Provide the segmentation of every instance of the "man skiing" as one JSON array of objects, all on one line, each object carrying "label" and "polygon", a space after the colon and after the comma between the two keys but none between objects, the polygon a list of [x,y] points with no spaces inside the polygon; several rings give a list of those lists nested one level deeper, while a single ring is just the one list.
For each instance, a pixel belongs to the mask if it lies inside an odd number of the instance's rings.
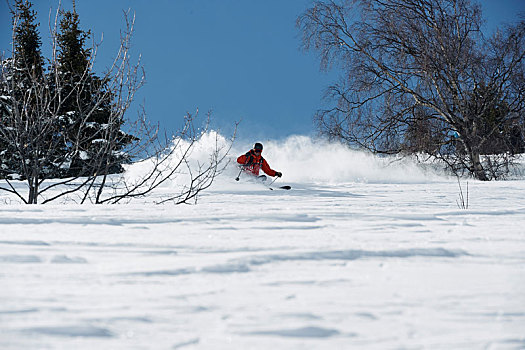
[{"label": "man skiing", "polygon": [[283,173],[271,169],[267,161],[263,158],[261,154],[264,146],[260,143],[255,143],[254,148],[245,154],[238,157],[237,162],[242,166],[244,171],[253,175],[258,176],[264,180],[266,179],[266,175],[259,176],[259,172],[261,168],[264,172],[270,176],[274,176],[281,177]]}]

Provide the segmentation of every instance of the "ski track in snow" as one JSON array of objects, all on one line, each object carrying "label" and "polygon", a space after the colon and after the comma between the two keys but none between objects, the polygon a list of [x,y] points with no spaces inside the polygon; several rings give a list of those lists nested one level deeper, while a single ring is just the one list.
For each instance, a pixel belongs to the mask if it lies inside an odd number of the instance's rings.
[{"label": "ski track in snow", "polygon": [[[262,185],[246,181],[234,182],[238,170],[230,168],[200,199],[198,205],[155,205],[144,202],[110,206],[52,205],[40,206],[2,205],[0,219],[0,349],[376,349],[525,349],[525,180],[483,183],[469,180],[469,210],[459,210],[457,203],[459,193],[457,181],[423,174],[411,167],[396,167],[389,176],[379,162],[361,154],[353,156],[333,145],[328,153],[315,153],[315,146],[291,138],[292,145],[265,143],[266,159],[286,176],[276,182],[293,186],[291,191],[270,191]],[[310,154],[312,159],[297,159],[290,166],[306,163],[302,172],[287,168],[282,157],[271,149],[297,149],[298,141],[302,147],[299,155]],[[326,168],[339,159],[346,159],[332,171],[340,170],[336,178],[326,178]],[[165,196],[176,190],[168,185],[159,190]],[[313,166],[328,157],[326,166]]]}]

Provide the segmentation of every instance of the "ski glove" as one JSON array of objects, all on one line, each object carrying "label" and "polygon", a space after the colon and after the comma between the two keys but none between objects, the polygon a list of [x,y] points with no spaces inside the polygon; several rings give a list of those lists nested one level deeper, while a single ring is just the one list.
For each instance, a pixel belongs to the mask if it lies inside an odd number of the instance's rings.
[{"label": "ski glove", "polygon": [[275,175],[276,176],[280,178],[281,176],[282,178],[282,173],[280,172],[276,172]]}]

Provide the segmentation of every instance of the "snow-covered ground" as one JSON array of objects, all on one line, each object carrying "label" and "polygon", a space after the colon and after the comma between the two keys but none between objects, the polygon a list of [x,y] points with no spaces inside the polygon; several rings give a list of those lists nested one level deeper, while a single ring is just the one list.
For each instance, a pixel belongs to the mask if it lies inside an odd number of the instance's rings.
[{"label": "snow-covered ground", "polygon": [[[316,143],[302,136],[279,142],[265,142],[264,155],[272,167],[285,175],[275,183],[292,185],[292,191],[268,190],[265,186],[242,179],[235,182],[236,170],[231,166],[200,199],[198,205],[155,205],[141,200],[123,205],[49,205],[41,206],[3,205],[0,211],[0,349],[428,349],[525,349],[525,180],[486,183],[469,180],[469,210],[458,209],[459,190],[457,181],[402,161],[386,166],[386,161],[334,145]],[[250,145],[235,145],[234,155],[246,152]]]}]

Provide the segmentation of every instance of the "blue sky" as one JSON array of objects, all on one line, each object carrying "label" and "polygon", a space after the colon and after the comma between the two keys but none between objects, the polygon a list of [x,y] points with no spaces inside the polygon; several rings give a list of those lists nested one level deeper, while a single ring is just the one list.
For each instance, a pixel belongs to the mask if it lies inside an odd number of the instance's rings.
[{"label": "blue sky", "polygon": [[[300,50],[300,34],[295,26],[296,19],[310,4],[311,0],[115,0],[77,0],[76,4],[83,30],[91,28],[97,41],[105,34],[98,56],[97,69],[103,70],[118,47],[119,32],[123,25],[123,9],[130,8],[137,13],[133,52],[136,58],[140,52],[146,73],[147,82],[138,95],[137,102],[145,103],[149,121],[158,122],[170,133],[179,129],[182,117],[187,111],[192,112],[198,107],[202,115],[211,109],[214,125],[226,133],[231,132],[233,123],[241,120],[238,137],[245,140],[262,140],[282,138],[292,134],[316,134],[311,117],[322,104],[322,92],[336,76],[335,72],[320,72],[316,53],[305,53]],[[525,0],[483,0],[482,4],[488,31],[505,21],[515,21],[520,13],[525,13]],[[58,0],[34,0],[34,8],[38,11],[44,53],[49,57],[49,14],[51,8],[56,9]],[[0,50],[9,55],[11,38],[10,15],[5,1],[0,1]],[[62,0],[63,7],[71,9],[72,0]],[[129,117],[136,116],[136,108],[130,112]]]}]

